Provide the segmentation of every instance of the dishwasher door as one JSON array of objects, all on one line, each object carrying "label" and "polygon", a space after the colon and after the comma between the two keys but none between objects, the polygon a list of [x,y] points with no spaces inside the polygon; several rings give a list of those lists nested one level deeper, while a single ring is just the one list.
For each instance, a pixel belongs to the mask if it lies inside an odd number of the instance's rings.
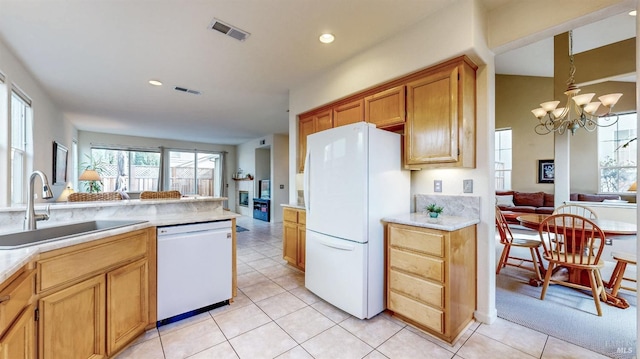
[{"label": "dishwasher door", "polygon": [[157,315],[159,321],[215,304],[228,300],[232,297],[232,234],[231,221],[219,221],[186,225],[163,227],[158,227],[158,262]]}]

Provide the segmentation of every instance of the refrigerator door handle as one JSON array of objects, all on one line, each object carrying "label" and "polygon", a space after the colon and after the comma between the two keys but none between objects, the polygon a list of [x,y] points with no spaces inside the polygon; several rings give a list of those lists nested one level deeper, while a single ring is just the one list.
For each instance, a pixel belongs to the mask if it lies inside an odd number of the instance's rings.
[{"label": "refrigerator door handle", "polygon": [[320,244],[325,246],[328,247],[340,250],[350,251],[354,251],[355,250],[355,246],[354,245],[346,244],[341,244],[333,242],[330,242],[320,238],[317,239]]},{"label": "refrigerator door handle", "polygon": [[306,212],[308,213],[310,209],[310,200],[309,196],[310,180],[310,151],[307,150],[305,157],[305,165],[303,175],[303,196],[305,208]]}]

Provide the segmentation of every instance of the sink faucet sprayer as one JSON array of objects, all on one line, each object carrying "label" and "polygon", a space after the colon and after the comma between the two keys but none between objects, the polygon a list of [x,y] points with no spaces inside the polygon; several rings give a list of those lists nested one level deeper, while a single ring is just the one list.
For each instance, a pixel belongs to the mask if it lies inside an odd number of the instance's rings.
[{"label": "sink faucet sprayer", "polygon": [[36,176],[40,177],[42,184],[42,199],[48,199],[53,197],[53,194],[49,186],[47,177],[43,172],[36,170],[31,175],[29,181],[27,201],[27,207],[25,215],[23,230],[35,230],[37,221],[49,219],[49,206],[47,206],[47,213],[39,214],[35,214],[34,203],[34,183]]}]

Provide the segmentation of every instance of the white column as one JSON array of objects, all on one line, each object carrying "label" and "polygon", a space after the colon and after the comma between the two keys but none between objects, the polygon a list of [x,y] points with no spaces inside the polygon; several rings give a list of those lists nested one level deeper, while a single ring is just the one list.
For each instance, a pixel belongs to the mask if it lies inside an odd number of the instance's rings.
[{"label": "white column", "polygon": [[564,202],[569,200],[570,192],[570,139],[571,135],[569,130],[562,135],[554,134],[555,157],[554,160],[555,169],[554,184],[555,189],[554,192],[554,207],[557,207],[563,204]]}]

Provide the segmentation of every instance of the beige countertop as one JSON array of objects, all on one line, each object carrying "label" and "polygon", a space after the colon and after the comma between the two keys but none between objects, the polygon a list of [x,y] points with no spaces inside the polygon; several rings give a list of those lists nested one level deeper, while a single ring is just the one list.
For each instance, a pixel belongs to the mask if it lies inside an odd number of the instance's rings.
[{"label": "beige countertop", "polygon": [[470,218],[445,215],[441,215],[436,218],[432,218],[425,213],[407,213],[409,214],[386,217],[381,220],[384,222],[401,224],[447,231],[453,231],[467,227],[481,222],[479,218]]},{"label": "beige countertop", "polygon": [[[65,237],[59,240],[37,244],[21,248],[0,250],[0,282],[5,280],[23,266],[35,258],[38,253],[96,240],[107,237],[154,226],[165,226],[223,220],[235,218],[241,216],[236,213],[222,210],[217,207],[209,211],[200,209],[195,211],[176,212],[170,213],[157,209],[154,214],[148,212],[137,215],[131,213],[121,216],[114,215],[110,210],[101,215],[98,213],[90,218],[85,218],[52,223],[38,222],[38,228],[42,228],[65,224],[84,222],[91,220],[135,220],[146,221],[141,223],[82,235]],[[171,204],[166,201],[161,202],[153,201],[144,204]]]},{"label": "beige countertop", "polygon": [[282,207],[286,207],[298,209],[303,210],[305,210],[305,208],[304,204],[294,203],[291,203],[287,204],[281,204]]}]

